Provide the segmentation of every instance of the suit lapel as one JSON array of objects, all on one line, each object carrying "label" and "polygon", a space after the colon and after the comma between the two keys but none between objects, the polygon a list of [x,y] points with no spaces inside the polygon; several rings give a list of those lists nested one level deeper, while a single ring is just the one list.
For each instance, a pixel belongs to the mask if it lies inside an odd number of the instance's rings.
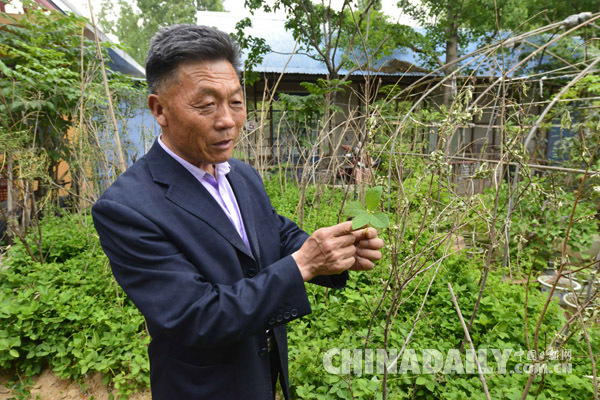
[{"label": "suit lapel", "polygon": [[219,234],[239,250],[250,257],[254,258],[239,234],[217,202],[196,178],[161,148],[156,141],[146,156],[149,168],[155,182],[165,184],[169,186],[166,194],[166,198],[208,224]]},{"label": "suit lapel", "polygon": [[260,253],[256,231],[256,222],[254,218],[255,213],[252,207],[251,199],[249,197],[246,183],[242,177],[237,172],[231,163],[231,169],[227,176],[228,179],[233,190],[243,219],[244,227],[256,260],[260,260]]}]

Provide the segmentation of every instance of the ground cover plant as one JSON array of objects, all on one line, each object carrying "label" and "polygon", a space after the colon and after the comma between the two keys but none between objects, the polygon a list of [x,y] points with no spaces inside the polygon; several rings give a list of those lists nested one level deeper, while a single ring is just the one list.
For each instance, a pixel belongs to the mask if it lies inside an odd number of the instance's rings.
[{"label": "ground cover plant", "polygon": [[[115,389],[115,393],[125,397],[134,390],[149,385],[149,368],[146,351],[149,340],[143,318],[114,281],[108,262],[102,251],[89,216],[65,215],[60,217],[48,217],[42,223],[45,236],[40,249],[45,259],[43,263],[33,260],[22,244],[11,247],[4,259],[0,279],[0,370],[11,371],[21,378],[39,374],[44,368],[50,368],[64,378],[78,379],[87,373],[100,372]],[[33,241],[36,233],[27,238]]]},{"label": "ground cover plant", "polygon": [[[25,377],[50,367],[62,376],[77,379],[87,373],[102,372],[121,397],[148,384],[148,367],[145,352],[149,339],[141,316],[116,285],[96,237],[89,217],[76,215],[51,216],[42,223],[44,234],[41,251],[46,261],[42,264],[31,259],[23,245],[12,246],[4,261],[5,266],[0,275],[1,330],[0,368],[17,372]],[[309,317],[290,325],[290,367],[293,390],[297,398],[380,398],[383,374],[354,373],[354,368],[335,374],[325,371],[321,358],[330,349],[400,349],[413,324],[419,323],[408,347],[422,363],[421,349],[436,349],[442,352],[461,347],[462,333],[446,285],[450,281],[458,294],[462,310],[471,310],[477,298],[478,284],[483,258],[467,256],[466,252],[445,258],[438,272],[430,269],[406,284],[393,327],[388,328],[388,311],[394,306],[392,297],[382,297],[382,293],[397,290],[400,282],[389,281],[393,273],[389,245],[386,257],[372,274],[355,274],[344,291],[332,291],[308,285],[313,312]],[[481,303],[481,310],[471,331],[474,342],[480,348],[509,348],[526,353],[524,306],[526,302],[530,319],[536,318],[542,308],[547,295],[504,279],[498,270],[490,276],[489,290]],[[481,396],[481,385],[473,374],[444,374],[443,370],[433,373],[389,374],[387,392],[394,398],[477,398]],[[582,340],[573,340],[560,349],[569,349],[573,357],[572,373],[548,376],[540,386],[545,398],[586,397],[594,393],[589,379],[582,376],[591,374]],[[309,186],[304,222],[311,230],[337,222],[344,193],[340,188],[322,193],[320,213],[315,212],[314,202],[319,194],[318,188]],[[493,398],[517,398],[527,377],[523,374],[507,375],[498,374],[487,380]],[[266,181],[274,206],[293,218],[300,193],[292,186],[281,194],[279,178]],[[562,310],[553,302],[541,327],[545,338],[554,337],[566,321]],[[400,258],[409,258],[418,227],[411,227],[396,252]],[[509,358],[506,366],[508,370],[526,360],[526,354]],[[427,292],[426,313],[414,319]],[[390,244],[390,233],[384,230],[381,235]],[[421,239],[417,247],[426,246],[429,241]],[[341,366],[341,355],[333,363]],[[497,369],[491,358],[489,366]],[[36,233],[29,238],[34,243]]]},{"label": "ground cover plant", "polygon": [[[343,291],[333,291],[318,287],[308,286],[313,314],[289,326],[290,350],[290,368],[295,396],[308,399],[370,399],[383,397],[382,385],[385,381],[388,398],[430,398],[434,399],[485,398],[480,382],[472,368],[470,375],[447,364],[430,372],[423,369],[423,349],[436,350],[443,354],[460,349],[464,336],[446,284],[451,283],[459,298],[461,310],[472,310],[477,301],[484,261],[483,254],[472,255],[465,250],[444,257],[442,248],[435,251],[437,259],[443,259],[438,269],[427,268],[413,279],[402,281],[401,273],[394,270],[390,256],[392,246],[388,245],[388,252],[374,272],[356,274]],[[593,396],[592,370],[584,340],[566,340],[556,347],[557,354],[571,354],[571,369],[560,374],[560,361],[548,356],[544,359],[533,358],[528,338],[533,336],[536,326],[531,323],[544,314],[539,333],[548,343],[558,335],[564,340],[568,337],[563,331],[568,319],[555,301],[543,312],[548,295],[535,289],[535,284],[507,279],[499,267],[490,274],[485,295],[480,303],[480,309],[471,330],[472,343],[479,349],[510,349],[502,372],[489,351],[487,367],[494,370],[486,378],[491,398],[519,399],[529,377],[525,372],[514,373],[525,364],[530,363],[556,369],[559,373],[546,375],[533,389],[544,399],[583,398]],[[419,226],[406,228],[404,239],[393,252],[401,259],[410,259],[413,250],[428,247],[427,233],[414,244]],[[370,371],[365,354],[375,358],[376,350],[385,350],[399,359],[388,376],[377,370],[377,364],[372,357]],[[293,201],[288,198],[297,195],[293,191],[283,198],[273,194],[275,207]],[[323,356],[333,351],[333,368],[327,369]],[[521,261],[519,265],[530,273],[534,270],[534,263]],[[574,337],[581,338],[582,334],[571,321]],[[412,358],[419,366],[415,369],[403,362]],[[392,233],[383,231],[384,240],[390,244]],[[595,338],[599,332],[595,326],[587,333]],[[399,292],[399,298],[384,293]],[[404,348],[406,358],[397,355]],[[322,357],[315,363],[315,354]],[[466,363],[465,352],[460,357]],[[595,343],[592,351],[598,351]]]}]

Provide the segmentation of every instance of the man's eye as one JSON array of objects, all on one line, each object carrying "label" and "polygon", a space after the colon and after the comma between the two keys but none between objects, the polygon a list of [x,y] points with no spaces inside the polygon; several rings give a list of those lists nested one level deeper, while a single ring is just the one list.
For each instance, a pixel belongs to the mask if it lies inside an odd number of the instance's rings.
[{"label": "man's eye", "polygon": [[208,102],[206,103],[197,103],[197,104],[193,106],[198,109],[204,109],[209,108],[215,106],[216,103],[214,102]]}]

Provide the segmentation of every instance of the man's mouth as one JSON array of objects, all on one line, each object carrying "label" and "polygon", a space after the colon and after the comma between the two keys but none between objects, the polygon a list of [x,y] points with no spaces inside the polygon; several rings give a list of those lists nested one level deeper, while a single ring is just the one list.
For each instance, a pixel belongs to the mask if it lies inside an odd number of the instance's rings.
[{"label": "man's mouth", "polygon": [[214,143],[213,146],[219,148],[227,148],[232,144],[233,140],[229,139],[230,140],[225,140],[220,142]]}]

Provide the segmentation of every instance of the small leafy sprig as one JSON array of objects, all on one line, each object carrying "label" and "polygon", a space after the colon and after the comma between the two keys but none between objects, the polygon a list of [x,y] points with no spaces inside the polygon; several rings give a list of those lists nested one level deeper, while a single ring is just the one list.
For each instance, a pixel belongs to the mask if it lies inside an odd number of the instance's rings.
[{"label": "small leafy sprig", "polygon": [[382,186],[375,186],[366,191],[364,204],[359,201],[353,201],[346,204],[344,211],[346,215],[352,217],[352,228],[355,230],[370,225],[376,228],[387,228],[389,225],[389,218],[385,213],[377,211],[383,191]]}]

